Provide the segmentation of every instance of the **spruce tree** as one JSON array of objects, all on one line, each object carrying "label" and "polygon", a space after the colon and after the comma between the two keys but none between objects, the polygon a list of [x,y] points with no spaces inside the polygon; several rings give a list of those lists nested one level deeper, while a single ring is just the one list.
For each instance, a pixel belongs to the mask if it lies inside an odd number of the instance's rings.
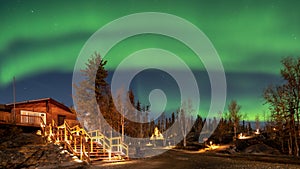
[{"label": "spruce tree", "polygon": [[[84,122],[84,126],[89,130],[100,129],[101,131],[101,123],[98,111],[100,108],[100,111],[107,102],[108,89],[108,84],[106,81],[107,75],[108,77],[108,72],[106,71],[104,66],[106,65],[107,61],[103,60],[99,53],[94,53],[91,57],[86,64],[86,69],[81,70],[82,76],[84,79],[77,84],[74,84],[75,92],[73,97],[76,104],[76,109],[77,117]],[[96,76],[94,75],[96,71]]]}]

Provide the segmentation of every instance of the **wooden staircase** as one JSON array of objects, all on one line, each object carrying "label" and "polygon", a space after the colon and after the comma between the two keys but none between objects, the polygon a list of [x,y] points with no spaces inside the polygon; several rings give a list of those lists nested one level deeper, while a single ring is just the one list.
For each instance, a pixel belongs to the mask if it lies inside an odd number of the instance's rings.
[{"label": "wooden staircase", "polygon": [[64,145],[64,148],[69,151],[74,155],[78,156],[80,159],[88,162],[99,161],[115,162],[119,161],[123,161],[129,159],[128,152],[128,146],[121,142],[121,137],[108,138],[101,133],[97,130],[89,132],[87,132],[82,128],[77,125],[73,127],[70,127],[66,120],[62,126],[56,126],[53,121],[51,125],[47,126],[49,127],[47,131],[51,140],[57,143]]}]

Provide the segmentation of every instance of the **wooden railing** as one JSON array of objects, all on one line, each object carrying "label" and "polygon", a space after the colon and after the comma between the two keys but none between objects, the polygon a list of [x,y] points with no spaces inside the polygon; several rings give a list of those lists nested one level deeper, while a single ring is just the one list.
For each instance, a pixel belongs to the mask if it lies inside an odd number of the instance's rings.
[{"label": "wooden railing", "polygon": [[112,158],[112,153],[116,154],[118,152],[125,154],[128,159],[128,146],[121,142],[121,137],[108,138],[105,136],[98,130],[87,132],[82,128],[77,125],[73,127],[70,127],[66,120],[62,126],[56,126],[55,121],[52,121],[51,125],[49,124],[48,128],[48,133],[55,142],[65,142],[65,148],[67,148],[75,155],[79,156],[81,160],[85,160],[90,162],[90,153],[93,153],[95,145],[92,143],[96,142],[102,144],[103,152],[107,152],[109,160],[113,159]]},{"label": "wooden railing", "polygon": [[111,138],[110,142],[112,149],[112,151],[122,152],[122,153],[126,154],[127,158],[128,156],[128,145],[124,144],[121,140],[121,137],[115,137]]},{"label": "wooden railing", "polygon": [[[58,137],[58,139],[60,142],[64,142],[66,147],[64,148],[68,148],[74,155],[80,156],[80,160],[85,160],[88,162],[90,162],[90,155],[89,153],[91,152],[92,148],[87,142],[86,139],[86,135],[85,137],[84,132],[78,131],[74,131],[74,129],[70,128],[70,127],[66,121],[65,121],[63,125],[57,127],[58,129],[57,133]],[[77,149],[78,145],[80,148],[80,150],[78,152]],[[73,142],[73,146],[72,148],[72,144]]]},{"label": "wooden railing", "polygon": [[54,120],[52,119],[51,123],[49,124],[47,124],[45,134],[44,136],[48,138],[47,139],[48,141],[52,141],[53,142],[58,141],[58,135],[57,126]]},{"label": "wooden railing", "polygon": [[89,134],[91,136],[92,140],[98,142],[103,145],[103,148],[109,150],[110,154],[112,152],[120,152],[124,153],[128,158],[128,145],[124,144],[121,140],[121,137],[116,137],[108,138],[104,135],[98,130],[93,130],[95,131],[90,131]]},{"label": "wooden railing", "polygon": [[[79,134],[84,136],[86,140],[89,140],[90,142],[90,152],[93,152],[93,143],[92,139],[88,133],[82,128],[77,125],[71,128],[70,129],[72,134],[76,133],[74,134],[78,135],[79,135]],[[69,124],[65,121],[65,122],[67,125]]]},{"label": "wooden railing", "polygon": [[16,115],[15,123],[16,122],[18,124],[30,125],[35,126],[40,126],[41,123],[44,123],[43,118],[42,120],[41,116],[25,115]]},{"label": "wooden railing", "polygon": [[112,154],[111,146],[110,146],[108,138],[106,138],[103,134],[98,131],[100,130],[96,130],[92,131],[88,132],[88,133],[90,136],[93,142],[95,141],[96,142],[100,143],[102,145],[103,151],[107,151],[109,156],[109,160],[111,160],[111,152]]},{"label": "wooden railing", "polygon": [[30,115],[26,115],[18,114],[13,117],[12,113],[2,112],[0,114],[0,123],[11,124],[15,124],[29,126],[34,126],[38,127],[42,124],[41,123],[45,124],[41,116]]}]

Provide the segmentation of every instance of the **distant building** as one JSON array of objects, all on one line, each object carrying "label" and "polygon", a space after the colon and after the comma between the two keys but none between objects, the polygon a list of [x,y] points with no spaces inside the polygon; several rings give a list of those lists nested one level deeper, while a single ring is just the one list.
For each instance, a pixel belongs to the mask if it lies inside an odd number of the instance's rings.
[{"label": "distant building", "polygon": [[76,113],[72,112],[70,108],[59,102],[51,98],[42,98],[44,99],[31,100],[20,102],[0,105],[0,124],[14,124],[24,126],[39,126],[42,124],[50,124],[53,119],[58,126],[64,123],[64,120],[76,120]]}]

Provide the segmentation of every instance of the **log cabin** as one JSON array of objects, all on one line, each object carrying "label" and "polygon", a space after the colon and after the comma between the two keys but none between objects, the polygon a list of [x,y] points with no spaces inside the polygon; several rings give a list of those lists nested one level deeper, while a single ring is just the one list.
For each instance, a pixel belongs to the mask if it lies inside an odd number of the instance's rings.
[{"label": "log cabin", "polygon": [[[44,98],[42,99],[32,100],[7,104],[0,104],[0,128],[12,125],[16,125],[24,131],[36,131],[42,129],[40,133],[49,141],[57,143],[64,143],[64,148],[73,154],[88,162],[102,160],[107,160],[115,162],[120,161],[124,161],[125,159],[129,159],[129,147],[121,141],[121,137],[108,138],[97,130],[89,132],[82,128],[76,118],[76,113],[63,104],[51,98]],[[57,124],[53,124],[54,121]]]},{"label": "log cabin", "polygon": [[34,126],[38,127],[42,124],[46,125],[51,123],[52,119],[57,125],[63,124],[65,120],[72,121],[76,121],[76,116],[75,112],[68,107],[61,103],[51,98],[43,98],[41,99],[31,100],[13,103],[5,104],[0,105],[0,124],[15,124],[21,126]]}]

